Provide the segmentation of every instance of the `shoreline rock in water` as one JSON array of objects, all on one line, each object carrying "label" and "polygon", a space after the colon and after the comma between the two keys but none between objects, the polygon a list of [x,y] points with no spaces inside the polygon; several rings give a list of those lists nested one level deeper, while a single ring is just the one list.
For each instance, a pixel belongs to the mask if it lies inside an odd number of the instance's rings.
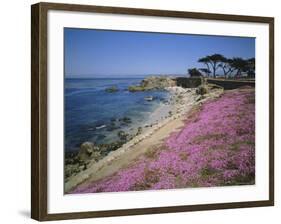
[{"label": "shoreline rock in water", "polygon": [[159,90],[163,89],[163,90],[168,87],[171,87],[176,86],[176,82],[172,77],[164,76],[150,76],[141,81],[140,85],[130,86],[129,85],[128,89],[130,92],[145,91],[153,90],[157,89]]},{"label": "shoreline rock in water", "polygon": [[105,89],[105,91],[109,93],[113,93],[119,91],[118,87],[115,85],[112,86]]}]

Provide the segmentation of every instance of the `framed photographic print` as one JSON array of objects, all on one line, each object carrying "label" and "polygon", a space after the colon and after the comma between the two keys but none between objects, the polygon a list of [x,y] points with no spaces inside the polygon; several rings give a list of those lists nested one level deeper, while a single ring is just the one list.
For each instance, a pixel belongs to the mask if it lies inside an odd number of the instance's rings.
[{"label": "framed photographic print", "polygon": [[32,67],[32,218],[42,221],[64,219],[131,215],[264,206],[272,206],[274,202],[274,19],[269,17],[245,16],[173,11],[48,3],[32,4]]}]

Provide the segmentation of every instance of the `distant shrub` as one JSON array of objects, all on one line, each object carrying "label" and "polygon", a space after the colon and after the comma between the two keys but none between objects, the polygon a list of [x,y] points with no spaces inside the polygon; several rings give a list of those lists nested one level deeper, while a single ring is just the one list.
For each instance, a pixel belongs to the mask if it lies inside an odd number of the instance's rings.
[{"label": "distant shrub", "polygon": [[201,77],[202,75],[202,74],[199,70],[195,68],[190,68],[192,69],[188,69],[188,73],[190,76],[191,77]]}]

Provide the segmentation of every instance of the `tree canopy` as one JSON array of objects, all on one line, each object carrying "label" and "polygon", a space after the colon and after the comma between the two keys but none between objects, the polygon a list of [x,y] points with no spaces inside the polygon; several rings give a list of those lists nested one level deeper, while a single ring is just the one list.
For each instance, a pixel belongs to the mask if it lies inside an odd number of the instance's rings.
[{"label": "tree canopy", "polygon": [[190,76],[199,76],[199,73],[208,77],[209,77],[211,73],[214,79],[215,78],[219,75],[218,72],[220,71],[222,72],[224,77],[227,78],[233,76],[237,78],[241,77],[242,73],[247,73],[247,76],[253,78],[255,77],[255,58],[244,59],[240,57],[238,57],[228,58],[220,54],[215,53],[217,54],[208,55],[204,57],[198,58],[198,62],[203,64],[206,68],[198,68],[200,69],[194,68],[188,69],[188,72]]},{"label": "tree canopy", "polygon": [[212,54],[214,55],[209,55],[205,57],[199,59],[198,62],[204,63],[207,67],[207,68],[209,71],[211,66],[213,73],[213,77],[216,78],[216,72],[218,68],[219,68],[221,63],[224,59],[224,58],[225,57],[220,54]]},{"label": "tree canopy", "polygon": [[201,77],[202,76],[201,72],[197,69],[195,68],[191,68],[193,69],[188,69],[188,73],[190,76],[191,77]]}]

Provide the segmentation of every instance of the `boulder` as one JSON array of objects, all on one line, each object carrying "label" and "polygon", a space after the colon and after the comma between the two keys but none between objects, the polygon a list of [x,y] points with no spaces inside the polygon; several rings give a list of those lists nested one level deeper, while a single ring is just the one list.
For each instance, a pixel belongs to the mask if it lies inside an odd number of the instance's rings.
[{"label": "boulder", "polygon": [[102,157],[101,152],[97,151],[94,151],[91,156],[91,159],[96,161],[96,162],[100,160],[101,158],[102,160],[103,155]]},{"label": "boulder", "polygon": [[78,155],[79,159],[83,160],[83,161],[91,159],[94,153],[94,152],[98,152],[98,147],[95,146],[94,143],[90,142],[85,142],[81,144],[80,149]]}]

